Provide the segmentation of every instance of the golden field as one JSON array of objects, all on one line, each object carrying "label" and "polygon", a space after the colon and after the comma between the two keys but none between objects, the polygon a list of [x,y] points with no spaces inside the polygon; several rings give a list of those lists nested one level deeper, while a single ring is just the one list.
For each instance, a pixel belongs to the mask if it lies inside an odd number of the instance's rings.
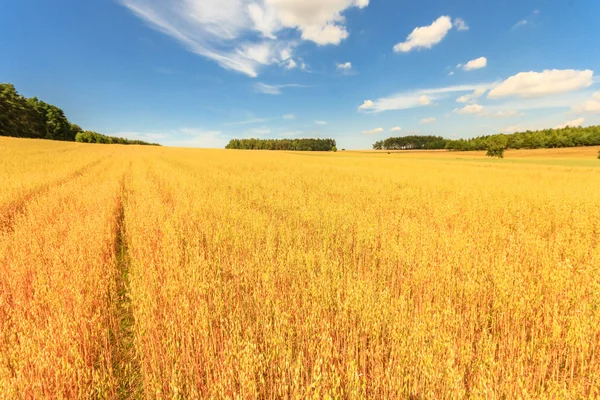
[{"label": "golden field", "polygon": [[489,160],[478,153],[353,152],[315,153],[188,149],[67,143],[0,138],[0,397],[5,398],[317,399],[600,398],[600,164],[596,148],[505,152],[505,160]]}]

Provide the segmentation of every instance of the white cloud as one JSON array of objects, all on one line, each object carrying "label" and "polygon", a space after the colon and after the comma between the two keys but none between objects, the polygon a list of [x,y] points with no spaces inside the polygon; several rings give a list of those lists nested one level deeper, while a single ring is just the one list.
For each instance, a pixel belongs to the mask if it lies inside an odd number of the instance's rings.
[{"label": "white cloud", "polygon": [[421,95],[419,98],[419,103],[422,105],[429,105],[431,104],[431,100],[425,95]]},{"label": "white cloud", "polygon": [[461,114],[478,114],[482,112],[483,111],[483,107],[481,105],[477,104],[469,104],[462,108],[458,109],[458,108],[453,110],[453,112]]},{"label": "white cloud", "polygon": [[485,84],[481,84],[461,85],[437,88],[425,89],[420,89],[412,91],[398,93],[391,96],[378,99],[374,102],[370,100],[366,100],[363,105],[358,108],[361,110],[371,110],[371,112],[378,112],[394,110],[408,109],[430,105],[435,101],[447,97],[450,93],[455,93],[471,91],[475,91],[475,93],[483,93],[494,85],[492,82]]},{"label": "white cloud", "polygon": [[523,132],[527,130],[523,126],[519,125],[512,125],[514,126],[510,126],[503,129],[502,130],[503,133],[507,133],[508,134],[518,132]]},{"label": "white cloud", "polygon": [[528,21],[524,19],[517,22],[512,28],[513,30],[526,25],[529,23]]},{"label": "white cloud", "polygon": [[[190,51],[218,63],[223,68],[240,72],[253,77],[257,76],[261,67],[274,64],[279,64],[291,58],[291,49],[296,43],[287,32],[281,40],[276,37],[278,33],[287,29],[298,30],[302,39],[312,41],[320,45],[337,44],[349,36],[342,13],[347,9],[352,7],[365,8],[370,0],[161,0],[117,0],[153,28],[175,39]],[[281,65],[288,68],[293,64],[289,62]]]},{"label": "white cloud", "polygon": [[494,118],[507,118],[523,116],[524,114],[519,112],[515,110],[508,110],[504,111],[499,111],[491,113],[486,113],[485,116],[488,116]]},{"label": "white cloud", "polygon": [[483,68],[487,66],[487,58],[485,57],[480,57],[478,58],[470,61],[465,64],[463,68],[465,71],[469,71]]},{"label": "white cloud", "polygon": [[295,115],[293,114],[286,114],[281,118],[288,120],[290,120],[295,119]]},{"label": "white cloud", "polygon": [[375,128],[375,129],[364,131],[361,133],[367,135],[371,135],[384,132],[384,129],[382,128]]},{"label": "white cloud", "polygon": [[[254,22],[255,29],[272,36],[277,32],[285,28],[298,29],[301,33],[302,39],[312,41],[319,45],[338,44],[349,35],[345,26],[342,12],[351,7],[363,8],[369,5],[369,0],[330,0],[326,1],[318,0],[267,0],[254,5],[262,12],[255,11],[256,18]],[[252,0],[238,0],[245,3]]]},{"label": "white cloud", "polygon": [[482,95],[487,91],[487,88],[483,87],[479,87],[474,90],[472,94],[468,95],[463,95],[456,99],[457,102],[462,103],[468,103],[474,101]]},{"label": "white cloud", "polygon": [[294,87],[304,87],[303,85],[295,84],[270,85],[262,82],[257,82],[254,86],[255,90],[260,93],[272,95],[280,95],[283,88]]},{"label": "white cloud", "polygon": [[284,64],[286,69],[291,70],[297,67],[297,63],[292,59],[291,58],[284,62]]},{"label": "white cloud", "polygon": [[465,21],[461,18],[455,18],[454,21],[454,25],[458,31],[465,31],[469,30],[469,27]]},{"label": "white cloud", "polygon": [[338,63],[337,65],[337,69],[348,70],[349,70],[353,67],[352,66],[351,62],[346,62],[344,63]]},{"label": "white cloud", "polygon": [[452,19],[448,16],[441,16],[430,25],[416,28],[408,35],[406,41],[397,43],[393,48],[394,52],[409,52],[414,49],[427,48],[427,49],[440,42],[452,28]]},{"label": "white cloud", "polygon": [[327,125],[327,122],[325,121],[319,120],[315,120],[314,123],[318,125]]},{"label": "white cloud", "polygon": [[268,127],[262,127],[258,128],[255,128],[250,130],[249,132],[250,134],[259,135],[267,135],[271,133],[273,131]]},{"label": "white cloud", "polygon": [[590,99],[581,104],[576,105],[572,109],[573,112],[578,114],[587,113],[600,113],[600,92],[595,92]]},{"label": "white cloud", "polygon": [[424,118],[420,120],[421,125],[422,124],[426,124],[430,123],[435,122],[436,118],[434,117],[430,117],[428,118]]},{"label": "white cloud", "polygon": [[567,126],[574,127],[582,126],[584,124],[585,120],[586,119],[582,117],[567,122],[561,125],[556,126],[555,129],[559,129],[567,127]]},{"label": "white cloud", "polygon": [[251,118],[251,119],[240,121],[223,123],[222,125],[227,126],[241,125],[257,123],[265,122],[270,120],[273,118]]},{"label": "white cloud", "polygon": [[453,71],[451,71],[447,74],[450,76],[454,75],[456,73]]},{"label": "white cloud", "polygon": [[488,98],[493,99],[512,96],[517,96],[523,98],[532,98],[564,93],[581,89],[592,85],[593,71],[589,70],[545,70],[542,72],[522,72],[510,77],[489,92]]},{"label": "white cloud", "polygon": [[359,110],[366,110],[371,109],[375,106],[374,105],[373,101],[369,100],[365,100],[361,106],[359,106]]},{"label": "white cloud", "polygon": [[390,130],[393,132],[399,132],[403,129],[402,128],[397,126],[398,127],[394,127]]}]

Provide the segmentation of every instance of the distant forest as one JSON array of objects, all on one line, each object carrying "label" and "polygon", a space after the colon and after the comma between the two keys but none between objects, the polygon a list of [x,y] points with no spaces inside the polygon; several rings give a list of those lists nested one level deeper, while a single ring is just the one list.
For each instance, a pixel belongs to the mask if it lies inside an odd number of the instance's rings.
[{"label": "distant forest", "polygon": [[113,137],[90,131],[85,131],[77,125],[70,122],[66,117],[62,109],[58,107],[44,102],[35,97],[31,98],[26,98],[18,93],[12,84],[0,83],[0,136],[43,139],[92,143],[151,145],[158,145],[138,140],[131,140],[117,137]]},{"label": "distant forest", "polygon": [[297,139],[252,139],[233,139],[226,145],[226,149],[262,150],[282,150],[305,151],[337,151],[336,145],[336,141],[332,139],[319,139],[315,138]]},{"label": "distant forest", "polygon": [[600,126],[578,127],[567,127],[559,129],[550,129],[534,131],[519,132],[511,134],[502,134],[482,136],[476,138],[452,140],[436,136],[410,136],[384,139],[373,144],[373,150],[400,150],[417,149],[421,150],[432,149],[444,149],[455,151],[489,150],[491,143],[497,141],[498,135],[506,138],[506,148],[513,149],[530,149],[587,146],[593,146],[600,145]]}]

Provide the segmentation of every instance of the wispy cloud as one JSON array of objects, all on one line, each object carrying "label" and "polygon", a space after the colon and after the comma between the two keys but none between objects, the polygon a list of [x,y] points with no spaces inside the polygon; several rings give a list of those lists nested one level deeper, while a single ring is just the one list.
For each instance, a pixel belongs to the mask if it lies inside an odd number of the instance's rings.
[{"label": "wispy cloud", "polygon": [[272,120],[274,118],[251,118],[251,119],[240,121],[230,122],[224,123],[221,125],[227,126],[244,125],[249,124],[260,123]]},{"label": "wispy cloud", "polygon": [[315,124],[320,125],[327,125],[327,122],[325,121],[319,120],[314,121]]},{"label": "wispy cloud", "polygon": [[428,118],[424,118],[420,120],[421,125],[422,124],[425,124],[432,123],[436,121],[436,118],[434,117],[430,117]]},{"label": "wispy cloud", "polygon": [[535,25],[539,15],[540,15],[540,11],[541,10],[537,9],[530,14],[530,16],[525,19],[520,20],[513,25],[511,29],[511,30],[515,30],[523,27]]},{"label": "wispy cloud", "polygon": [[469,30],[469,27],[467,23],[461,18],[455,18],[454,21],[454,25],[458,31],[465,31]]},{"label": "wispy cloud", "polygon": [[[239,72],[255,78],[262,67],[269,65],[280,65],[291,70],[299,64],[293,59],[292,50],[300,40],[311,41],[319,45],[338,44],[349,36],[342,13],[350,7],[364,8],[368,6],[370,0],[345,0],[312,2],[307,8],[304,1],[226,0],[117,0],[125,7],[153,28],[173,38],[190,51],[216,62],[223,68]],[[294,39],[288,32],[278,39],[278,34],[284,30],[300,32],[300,38]]]},{"label": "wispy cloud", "polygon": [[369,100],[365,100],[363,104],[359,107],[359,110],[370,112],[379,112],[393,110],[399,110],[427,106],[438,100],[445,98],[452,93],[469,92],[486,89],[494,87],[495,83],[483,83],[481,84],[460,85],[436,88],[418,89],[413,91],[403,92],[387,97],[381,98],[375,101]]},{"label": "wispy cloud", "polygon": [[363,131],[362,134],[367,135],[372,135],[384,132],[384,129],[382,128],[375,128],[375,129]]},{"label": "wispy cloud", "polygon": [[282,93],[282,89],[295,87],[297,88],[301,87],[305,87],[304,85],[296,84],[286,84],[274,85],[266,84],[262,82],[259,82],[254,85],[255,90],[260,93],[272,95],[279,95]]},{"label": "wispy cloud", "polygon": [[345,70],[349,70],[352,69],[352,65],[351,62],[346,62],[344,63],[339,63],[336,65],[337,69]]}]

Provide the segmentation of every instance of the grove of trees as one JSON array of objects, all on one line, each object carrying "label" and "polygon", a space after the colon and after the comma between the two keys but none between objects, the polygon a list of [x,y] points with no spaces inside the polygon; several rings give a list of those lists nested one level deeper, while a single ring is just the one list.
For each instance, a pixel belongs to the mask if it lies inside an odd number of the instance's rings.
[{"label": "grove of trees", "polygon": [[110,143],[147,145],[151,144],[142,141],[111,137],[89,131],[85,131],[77,125],[69,122],[62,109],[38,99],[37,97],[26,98],[18,93],[13,84],[0,83],[0,136],[31,138],[94,143]]},{"label": "grove of trees", "polygon": [[373,146],[373,150],[401,150],[424,149],[444,149],[446,145],[447,140],[439,136],[424,136],[412,135],[414,136],[396,137],[391,137],[387,139],[376,142]]},{"label": "grove of trees", "polygon": [[305,151],[337,151],[336,142],[334,139],[321,139],[315,138],[293,139],[259,139],[252,138],[248,139],[233,139],[224,147],[227,149],[260,150],[282,150]]}]

